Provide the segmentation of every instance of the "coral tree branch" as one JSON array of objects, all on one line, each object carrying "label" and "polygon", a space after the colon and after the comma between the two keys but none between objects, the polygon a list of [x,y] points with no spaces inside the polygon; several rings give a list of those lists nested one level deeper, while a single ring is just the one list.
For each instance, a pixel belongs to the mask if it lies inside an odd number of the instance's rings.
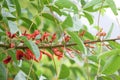
[{"label": "coral tree branch", "polygon": [[[65,47],[76,46],[78,44],[76,43],[72,43],[68,44],[62,44],[56,45],[42,46],[37,46],[41,49],[42,48],[46,49],[44,48],[49,48],[62,47],[67,46]],[[113,41],[120,40],[120,38],[116,38],[114,39],[110,39],[100,40],[96,40],[92,41],[84,42],[84,44],[87,44],[99,42],[104,42]],[[24,49],[29,47],[26,46],[16,46],[13,48],[18,49]],[[10,48],[10,46],[5,44],[0,44],[0,47]]]}]

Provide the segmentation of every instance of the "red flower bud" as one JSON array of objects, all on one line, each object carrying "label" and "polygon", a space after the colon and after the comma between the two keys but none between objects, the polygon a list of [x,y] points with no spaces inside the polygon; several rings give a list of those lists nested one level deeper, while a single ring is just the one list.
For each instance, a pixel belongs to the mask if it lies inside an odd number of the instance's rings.
[{"label": "red flower bud", "polygon": [[21,60],[23,58],[24,54],[21,50],[16,50],[16,56],[17,60]]},{"label": "red flower bud", "polygon": [[10,43],[10,48],[14,48],[15,46],[15,44],[14,43]]},{"label": "red flower bud", "polygon": [[52,42],[56,39],[56,33],[55,33],[52,35],[52,39],[49,41]]},{"label": "red flower bud", "polygon": [[11,32],[6,32],[6,34],[9,38],[13,38],[16,37],[16,32],[15,34],[11,34]]},{"label": "red flower bud", "polygon": [[49,53],[45,51],[41,51],[41,50],[39,51],[46,55],[50,58],[53,59],[53,58],[52,54]]},{"label": "red flower bud", "polygon": [[3,60],[4,65],[5,64],[7,64],[12,60],[11,56],[7,56],[7,58]]},{"label": "red flower bud", "polygon": [[51,35],[47,32],[45,32],[40,39],[40,41],[41,41],[47,40],[48,42],[48,36],[49,36]]},{"label": "red flower bud", "polygon": [[65,42],[68,42],[70,40],[70,36],[65,36]]}]

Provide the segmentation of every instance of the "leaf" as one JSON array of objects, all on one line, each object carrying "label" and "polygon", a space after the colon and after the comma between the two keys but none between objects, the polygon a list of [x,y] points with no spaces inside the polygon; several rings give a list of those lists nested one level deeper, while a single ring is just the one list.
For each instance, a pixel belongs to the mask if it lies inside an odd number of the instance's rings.
[{"label": "leaf", "polygon": [[118,55],[114,55],[108,59],[107,60],[104,66],[103,67],[102,73],[107,74],[111,74],[118,70],[120,67],[120,56]]},{"label": "leaf", "polygon": [[94,40],[94,37],[90,32],[86,31],[85,32],[84,36],[89,39],[92,40]]},{"label": "leaf", "polygon": [[[43,1],[42,0],[38,0],[37,2],[38,4],[37,9],[39,14],[43,9],[44,7]],[[44,1],[45,1],[46,0],[44,0]]]},{"label": "leaf", "polygon": [[115,49],[101,53],[98,57],[98,58],[103,59],[104,59],[109,56],[116,55],[120,54],[119,51],[120,53],[120,49]]},{"label": "leaf", "polygon": [[113,41],[109,41],[109,45],[114,48],[120,49],[120,44],[117,42]]},{"label": "leaf", "polygon": [[43,4],[48,4],[53,2],[53,0],[41,0],[41,2],[45,3]]},{"label": "leaf", "polygon": [[14,0],[15,6],[16,4],[16,8],[17,16],[20,17],[21,15],[21,8],[18,0]]},{"label": "leaf", "polygon": [[85,16],[88,20],[90,24],[93,24],[93,16],[87,12],[84,12]]},{"label": "leaf", "polygon": [[26,46],[31,50],[33,50],[31,51],[35,54],[36,58],[39,58],[40,54],[40,52],[38,46],[31,40],[27,40],[27,38],[26,37],[22,37],[22,38],[24,41]]},{"label": "leaf", "polygon": [[[5,32],[0,29],[0,36],[6,35]],[[1,27],[1,26],[0,25],[0,27]]]},{"label": "leaf", "polygon": [[15,77],[14,80],[26,80],[27,75],[22,71],[20,70]]},{"label": "leaf", "polygon": [[1,11],[2,17],[6,17],[15,18],[13,19],[17,18],[12,14],[10,12],[6,12],[4,8],[2,8]]},{"label": "leaf", "polygon": [[82,5],[83,6],[86,4],[85,0],[82,0],[80,1]]},{"label": "leaf", "polygon": [[[74,15],[72,18],[72,25],[73,23],[72,27],[68,27],[67,30],[70,31],[79,31],[82,27],[83,29],[83,25],[80,19],[79,20],[79,15]],[[71,24],[70,21],[69,24]]]},{"label": "leaf", "polygon": [[54,11],[60,15],[61,17],[62,13],[59,8],[58,8],[54,6],[48,6],[46,7],[50,7],[48,8]]},{"label": "leaf", "polygon": [[60,23],[59,22],[56,18],[51,15],[47,13],[42,13],[42,16],[47,19],[56,23]]},{"label": "leaf", "polygon": [[11,33],[13,34],[17,32],[18,30],[18,28],[15,22],[8,20],[8,25]]},{"label": "leaf", "polygon": [[59,76],[59,79],[63,79],[67,78],[70,74],[69,68],[64,64],[62,64]]},{"label": "leaf", "polygon": [[108,4],[111,9],[115,15],[118,15],[116,6],[113,0],[105,0]]},{"label": "leaf", "polygon": [[9,53],[10,56],[11,54],[12,59],[16,64],[18,60],[16,58],[16,54],[15,50],[11,49],[12,50],[8,50],[7,53]]},{"label": "leaf", "polygon": [[1,64],[0,62],[0,80],[7,80],[7,75],[5,67],[2,62]]},{"label": "leaf", "polygon": [[93,56],[88,56],[88,59],[96,63],[98,63],[98,61],[97,56],[95,56],[91,55]]},{"label": "leaf", "polygon": [[85,47],[82,41],[78,36],[78,35],[73,32],[68,31],[68,33],[71,37],[72,40],[76,43],[78,44],[75,46],[77,50],[78,49],[80,51],[85,53]]},{"label": "leaf", "polygon": [[68,15],[62,24],[62,28],[65,29],[66,28],[74,26],[73,25],[72,17],[69,15]]},{"label": "leaf", "polygon": [[112,32],[114,27],[114,26],[113,22],[109,30],[109,31],[106,36],[105,39],[110,38]]},{"label": "leaf", "polygon": [[91,0],[90,2],[86,3],[83,7],[83,9],[85,9],[92,6],[96,5],[101,2],[103,1],[101,0]]},{"label": "leaf", "polygon": [[76,14],[78,12],[78,8],[77,7],[74,3],[69,0],[57,0],[55,3],[56,7],[57,6],[61,9],[66,8],[70,8],[68,9],[72,8]]},{"label": "leaf", "polygon": [[37,25],[29,19],[24,17],[21,17],[21,18],[23,21],[24,22],[29,25],[25,26],[26,27],[29,29],[31,26],[31,32],[32,32],[37,29]]},{"label": "leaf", "polygon": [[46,80],[47,78],[45,76],[41,75],[40,74],[39,80]]}]

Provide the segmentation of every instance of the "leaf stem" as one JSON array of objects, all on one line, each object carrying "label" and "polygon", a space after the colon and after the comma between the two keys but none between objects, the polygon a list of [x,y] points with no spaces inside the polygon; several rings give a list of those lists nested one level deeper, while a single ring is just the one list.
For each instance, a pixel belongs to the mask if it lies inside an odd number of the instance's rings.
[{"label": "leaf stem", "polygon": [[29,80],[30,74],[32,70],[33,63],[33,59],[30,66],[29,74],[28,72],[27,79],[25,80]]}]

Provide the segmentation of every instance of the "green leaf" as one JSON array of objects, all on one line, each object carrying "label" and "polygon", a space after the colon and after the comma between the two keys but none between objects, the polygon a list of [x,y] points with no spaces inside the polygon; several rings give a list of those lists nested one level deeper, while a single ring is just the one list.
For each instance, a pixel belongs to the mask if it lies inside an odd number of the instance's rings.
[{"label": "green leaf", "polygon": [[97,80],[114,80],[109,76],[99,76],[101,77],[97,77]]},{"label": "green leaf", "polygon": [[111,74],[118,70],[120,67],[120,56],[118,55],[114,55],[108,59],[107,60],[104,66],[103,67],[102,73],[107,74]]},{"label": "green leaf", "polygon": [[6,17],[13,18],[15,19],[16,17],[14,15],[9,12],[5,11],[5,9],[3,7],[1,10],[2,17]]},{"label": "green leaf", "polygon": [[70,73],[69,68],[64,64],[62,64],[59,76],[59,79],[64,79],[68,77]]},{"label": "green leaf", "polygon": [[16,54],[15,50],[11,49],[12,50],[8,50],[7,52],[10,56],[11,54],[12,59],[16,64],[18,60],[16,58]]},{"label": "green leaf", "polygon": [[94,40],[94,37],[90,32],[86,31],[84,35],[85,37],[91,40]]},{"label": "green leaf", "polygon": [[[39,13],[43,10],[44,6],[43,1],[42,0],[38,0],[37,4],[38,2],[37,10],[38,8],[38,13]],[[46,0],[44,0],[44,1],[45,1]]]},{"label": "green leaf", "polygon": [[83,7],[86,3],[85,0],[80,0],[80,1]]},{"label": "green leaf", "polygon": [[84,12],[85,16],[88,20],[90,24],[93,24],[93,16],[87,12]]},{"label": "green leaf", "polygon": [[21,8],[18,0],[14,0],[14,2],[16,6],[17,16],[20,17],[21,15]]},{"label": "green leaf", "polygon": [[8,20],[8,25],[11,33],[13,34],[17,32],[18,30],[18,28],[15,22]]},{"label": "green leaf", "polygon": [[101,2],[103,1],[101,0],[91,0],[90,2],[86,3],[83,7],[83,9],[85,9],[92,6],[96,5]]},{"label": "green leaf", "polygon": [[114,26],[113,22],[112,24],[105,38],[105,39],[110,38],[112,32],[114,27]]},{"label": "green leaf", "polygon": [[21,17],[21,18],[23,21],[24,22],[29,25],[25,26],[26,27],[29,29],[31,26],[31,32],[32,32],[37,29],[37,25],[29,19],[24,17]]},{"label": "green leaf", "polygon": [[72,18],[70,15],[68,15],[62,24],[62,28],[64,29],[69,27],[73,27],[73,23]]},{"label": "green leaf", "polygon": [[55,3],[56,7],[57,6],[61,9],[66,8],[70,8],[68,9],[72,8],[76,14],[78,12],[78,8],[77,7],[74,3],[69,0],[57,0]]},{"label": "green leaf", "polygon": [[60,15],[61,17],[62,13],[59,8],[58,8],[54,6],[48,6],[46,7],[50,7],[48,8],[54,11]]},{"label": "green leaf", "polygon": [[113,0],[106,0],[106,1],[111,9],[115,15],[118,15],[116,6]]},{"label": "green leaf", "polygon": [[79,15],[75,15],[73,16],[71,21],[73,22],[69,23],[71,22],[67,23],[70,24],[72,23],[72,27],[68,27],[67,30],[70,31],[78,31],[83,28],[83,23],[82,25],[80,18],[79,20]]},{"label": "green leaf", "polygon": [[2,62],[1,64],[0,62],[0,79],[3,80],[7,80],[7,75],[5,67]]},{"label": "green leaf", "polygon": [[59,23],[59,21],[53,16],[47,13],[42,13],[42,16],[47,19],[56,23]]},{"label": "green leaf", "polygon": [[[5,32],[0,29],[0,36],[6,35]],[[0,25],[0,27],[1,27],[1,26]]]},{"label": "green leaf", "polygon": [[53,0],[41,0],[41,2],[45,3],[43,4],[48,4],[53,2]]},{"label": "green leaf", "polygon": [[24,41],[26,46],[31,50],[33,50],[31,51],[35,54],[36,58],[39,58],[40,54],[40,52],[38,46],[31,40],[27,40],[27,38],[25,37],[21,37]]},{"label": "green leaf", "polygon": [[113,55],[117,55],[120,54],[120,49],[115,49],[101,53],[98,57],[98,58],[102,59],[106,59],[105,58]]},{"label": "green leaf", "polygon": [[114,48],[117,49],[115,48],[120,49],[120,44],[117,42],[113,41],[109,41],[109,45]]},{"label": "green leaf", "polygon": [[71,38],[77,45],[74,47],[80,51],[85,53],[85,48],[84,44],[77,34],[76,34],[73,32],[68,31],[68,33],[71,37]]}]

